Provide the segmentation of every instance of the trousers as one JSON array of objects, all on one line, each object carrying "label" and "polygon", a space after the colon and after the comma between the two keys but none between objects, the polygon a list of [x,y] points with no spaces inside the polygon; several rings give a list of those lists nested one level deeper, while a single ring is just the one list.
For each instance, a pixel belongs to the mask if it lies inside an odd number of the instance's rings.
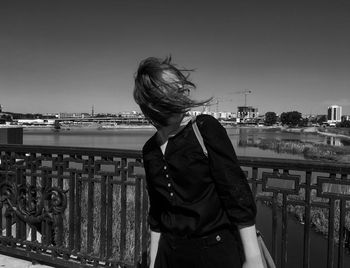
[{"label": "trousers", "polygon": [[221,231],[215,232],[207,236],[196,238],[177,238],[167,234],[161,234],[159,242],[157,254],[155,262],[155,268],[241,268],[242,266],[238,243],[233,233],[229,230],[225,230]]}]

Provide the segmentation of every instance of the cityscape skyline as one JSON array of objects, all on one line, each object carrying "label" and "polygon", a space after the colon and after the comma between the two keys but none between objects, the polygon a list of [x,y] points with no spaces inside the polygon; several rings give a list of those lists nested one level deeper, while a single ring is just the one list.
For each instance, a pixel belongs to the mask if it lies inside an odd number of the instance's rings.
[{"label": "cityscape skyline", "polygon": [[244,94],[236,93],[247,89],[252,92],[247,97],[247,105],[257,107],[261,114],[270,111],[278,113],[295,110],[307,114],[325,114],[329,105],[343,106],[343,114],[350,114],[350,35],[350,3],[343,1],[271,1],[221,1],[215,4],[198,1],[134,1],[68,1],[50,2],[38,0],[34,1],[10,1],[4,0],[0,12],[0,30],[2,34],[0,45],[0,84],[1,102],[5,111],[28,113],[87,112],[94,105],[95,113],[117,113],[123,111],[139,110],[132,97],[133,76],[140,61],[149,56],[164,57],[172,54],[174,62],[183,67],[196,69],[191,76],[198,88],[194,94],[195,98],[202,99],[212,96],[220,101],[213,105],[211,111],[235,111],[246,102]]},{"label": "cityscape skyline", "polygon": [[[135,115],[143,115],[142,111],[130,110],[115,112],[95,113],[93,105],[90,112],[88,111],[77,111],[73,112],[69,111],[65,111],[42,113],[20,113],[11,111],[7,111],[3,110],[3,107],[0,103],[0,115],[12,114],[52,116],[59,117],[78,117],[84,118],[85,116],[92,117],[104,116]],[[211,109],[212,105],[208,106],[202,108],[204,109],[192,109],[188,112],[193,115],[203,114],[211,114],[216,117],[242,117],[242,113],[252,114],[254,116],[247,116],[250,118],[265,116],[266,113],[275,113],[278,117],[283,113],[296,112],[300,112],[295,110],[293,111],[282,111],[281,113],[277,113],[271,110],[264,113],[260,113],[257,108],[250,106],[239,106],[236,111],[232,110],[228,111],[215,111]],[[345,120],[349,120],[350,114],[343,114],[342,111],[343,107],[336,105],[332,105],[327,107],[327,111],[317,114],[300,113],[303,118],[308,118],[318,116],[324,116],[328,118],[328,121],[334,121],[340,122],[344,116]],[[337,110],[337,112],[332,112],[333,108]],[[337,113],[336,118],[332,115]]]}]

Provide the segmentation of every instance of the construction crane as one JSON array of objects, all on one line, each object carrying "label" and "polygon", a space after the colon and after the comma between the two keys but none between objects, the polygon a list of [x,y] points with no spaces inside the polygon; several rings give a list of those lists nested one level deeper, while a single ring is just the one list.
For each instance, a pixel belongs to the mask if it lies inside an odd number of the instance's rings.
[{"label": "construction crane", "polygon": [[[244,89],[244,90],[233,92],[230,93],[233,94],[244,94],[245,99],[244,106],[247,107],[247,95],[252,93],[252,91],[248,89]],[[214,103],[216,106],[216,112],[220,111],[219,110],[219,103],[228,101],[230,102],[234,100],[230,99],[216,97],[214,99]]]},{"label": "construction crane", "polygon": [[244,89],[244,90],[233,92],[233,94],[244,94],[245,98],[244,106],[247,107],[247,95],[252,93],[252,91],[248,89]]}]

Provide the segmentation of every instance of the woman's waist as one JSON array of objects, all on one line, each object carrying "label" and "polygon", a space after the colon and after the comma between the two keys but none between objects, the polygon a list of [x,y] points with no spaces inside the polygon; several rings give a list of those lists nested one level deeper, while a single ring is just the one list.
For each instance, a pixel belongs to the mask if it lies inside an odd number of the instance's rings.
[{"label": "woman's waist", "polygon": [[211,231],[205,234],[199,235],[192,234],[186,235],[181,236],[181,235],[169,233],[161,233],[161,238],[166,240],[169,243],[175,246],[184,246],[189,245],[194,246],[192,245],[199,246],[209,246],[216,243],[221,242],[229,237],[231,237],[230,238],[234,236],[234,232],[233,228],[229,226],[225,226],[215,230],[211,230]]},{"label": "woman's waist", "polygon": [[168,234],[171,236],[181,238],[194,238],[201,237],[216,231],[225,229],[229,228],[232,224],[223,210],[219,209],[214,211],[213,211],[211,215],[207,214],[203,215],[196,215],[196,217],[190,215],[167,214],[166,216],[162,216],[160,224],[162,233]]}]

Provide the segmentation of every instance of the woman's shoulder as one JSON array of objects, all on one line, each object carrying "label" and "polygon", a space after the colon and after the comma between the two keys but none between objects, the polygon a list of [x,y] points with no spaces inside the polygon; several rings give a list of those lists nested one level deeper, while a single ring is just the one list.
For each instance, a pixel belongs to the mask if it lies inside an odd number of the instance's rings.
[{"label": "woman's shoulder", "polygon": [[150,137],[146,142],[143,147],[142,150],[143,155],[147,154],[149,152],[154,149],[156,141],[155,142],[156,134],[156,133]]},{"label": "woman's shoulder", "polygon": [[217,119],[210,115],[206,114],[201,114],[196,117],[196,121],[199,128],[208,128],[212,127],[221,126],[220,122]]}]

